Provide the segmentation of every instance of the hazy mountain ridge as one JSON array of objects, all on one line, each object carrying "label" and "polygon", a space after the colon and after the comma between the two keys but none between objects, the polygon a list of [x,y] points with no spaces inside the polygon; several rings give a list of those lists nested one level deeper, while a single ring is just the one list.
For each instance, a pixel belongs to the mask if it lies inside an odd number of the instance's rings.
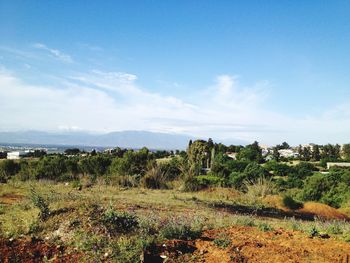
[{"label": "hazy mountain ridge", "polygon": [[21,131],[19,132],[0,132],[0,143],[46,144],[59,145],[94,146],[111,147],[140,148],[145,146],[152,149],[184,149],[188,146],[188,141],[194,138],[187,135],[162,133],[143,131],[128,131],[112,132],[104,134],[95,134],[84,132],[64,132],[60,133],[37,131]]}]

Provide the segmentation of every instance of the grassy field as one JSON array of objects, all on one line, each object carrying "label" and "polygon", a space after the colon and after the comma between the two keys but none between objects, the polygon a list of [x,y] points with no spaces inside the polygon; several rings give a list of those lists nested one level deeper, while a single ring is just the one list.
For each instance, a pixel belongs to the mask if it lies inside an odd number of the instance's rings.
[{"label": "grassy field", "polygon": [[[242,193],[226,188],[211,188],[197,192],[184,192],[177,190],[153,190],[138,188],[121,188],[100,184],[78,190],[70,184],[57,184],[47,181],[38,182],[11,182],[0,185],[0,216],[2,240],[17,240],[23,255],[32,250],[38,249],[43,261],[50,258],[54,261],[74,261],[78,257],[80,261],[135,262],[140,262],[140,256],[147,262],[161,262],[162,256],[177,262],[194,262],[200,261],[211,262],[213,252],[232,256],[235,261],[241,258],[252,258],[252,253],[242,251],[238,254],[226,249],[235,247],[233,233],[246,231],[246,238],[257,240],[266,235],[280,231],[282,236],[292,233],[300,239],[312,242],[322,239],[330,248],[335,245],[349,249],[350,233],[350,226],[348,222],[322,219],[310,220],[309,211],[299,213],[278,207],[278,198],[271,197],[266,200],[252,200]],[[41,197],[49,207],[49,215],[44,219],[39,217],[39,211],[32,196]],[[44,254],[56,247],[64,247],[64,253],[52,251],[50,255]],[[34,240],[45,243],[35,243],[39,248],[26,246],[26,242]],[[205,246],[207,251],[215,249],[212,253],[202,252],[200,246]],[[178,244],[173,240],[183,240],[184,244]],[[265,258],[259,258],[260,262],[270,262]],[[11,251],[6,249],[6,255],[11,257]],[[117,224],[118,228],[113,228],[111,222]],[[163,246],[168,246],[165,252]],[[49,247],[40,249],[44,245]]]}]

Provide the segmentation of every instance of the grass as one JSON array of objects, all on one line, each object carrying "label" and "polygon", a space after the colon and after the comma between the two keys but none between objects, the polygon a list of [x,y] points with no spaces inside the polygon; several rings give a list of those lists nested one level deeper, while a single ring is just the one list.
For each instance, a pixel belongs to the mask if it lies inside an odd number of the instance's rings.
[{"label": "grass", "polygon": [[[95,185],[88,189],[77,190],[70,185],[56,184],[46,181],[40,182],[11,182],[5,185],[0,185],[0,203],[2,194],[16,194],[23,197],[10,204],[2,204],[0,208],[0,235],[9,238],[24,235],[32,235],[55,242],[63,242],[87,254],[88,260],[95,261],[108,260],[124,262],[132,262],[135,258],[139,258],[141,252],[152,244],[168,238],[195,239],[201,236],[202,231],[234,226],[255,227],[262,231],[271,231],[280,228],[302,231],[307,235],[315,227],[321,233],[327,233],[334,238],[345,240],[350,240],[350,224],[342,221],[325,221],[318,219],[313,222],[300,221],[292,218],[286,219],[261,218],[250,215],[241,215],[206,205],[211,202],[225,202],[229,204],[244,202],[244,195],[234,190],[217,188],[194,192],[183,192],[175,189],[165,190],[159,190],[115,187],[106,185]],[[39,209],[33,206],[30,197],[30,191],[32,187],[50,203],[50,216],[43,222],[38,219]],[[137,219],[137,227],[133,227],[126,231],[117,230],[123,227],[124,219],[132,225]],[[225,237],[217,237],[216,245],[223,248],[229,245]],[[107,228],[101,220],[105,214]],[[113,235],[107,233],[112,229]]]}]

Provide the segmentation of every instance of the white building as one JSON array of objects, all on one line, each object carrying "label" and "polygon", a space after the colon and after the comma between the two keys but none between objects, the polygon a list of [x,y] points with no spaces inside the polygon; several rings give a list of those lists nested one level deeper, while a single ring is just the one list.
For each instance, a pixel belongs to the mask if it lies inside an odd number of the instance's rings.
[{"label": "white building", "polygon": [[29,152],[21,151],[14,151],[12,152],[8,152],[7,155],[7,159],[19,159],[26,156],[28,153]]},{"label": "white building", "polygon": [[294,157],[295,158],[299,156],[299,154],[293,150],[291,149],[282,149],[278,150],[278,151],[281,157],[288,158]]}]

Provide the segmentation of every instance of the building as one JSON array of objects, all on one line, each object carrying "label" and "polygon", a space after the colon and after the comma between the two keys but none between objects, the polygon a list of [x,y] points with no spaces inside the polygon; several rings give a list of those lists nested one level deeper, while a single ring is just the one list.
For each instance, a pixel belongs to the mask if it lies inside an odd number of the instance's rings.
[{"label": "building", "polygon": [[291,149],[282,149],[278,150],[278,151],[281,157],[288,158],[296,158],[300,155],[298,153]]},{"label": "building", "polygon": [[344,162],[327,162],[327,169],[330,169],[332,167],[346,167],[350,168],[350,163]]},{"label": "building", "polygon": [[25,157],[28,153],[29,152],[21,151],[14,151],[12,152],[8,152],[7,155],[7,159],[19,159]]},{"label": "building", "polygon": [[235,152],[226,152],[225,154],[230,158],[234,160],[238,159],[237,158],[237,153]]}]

